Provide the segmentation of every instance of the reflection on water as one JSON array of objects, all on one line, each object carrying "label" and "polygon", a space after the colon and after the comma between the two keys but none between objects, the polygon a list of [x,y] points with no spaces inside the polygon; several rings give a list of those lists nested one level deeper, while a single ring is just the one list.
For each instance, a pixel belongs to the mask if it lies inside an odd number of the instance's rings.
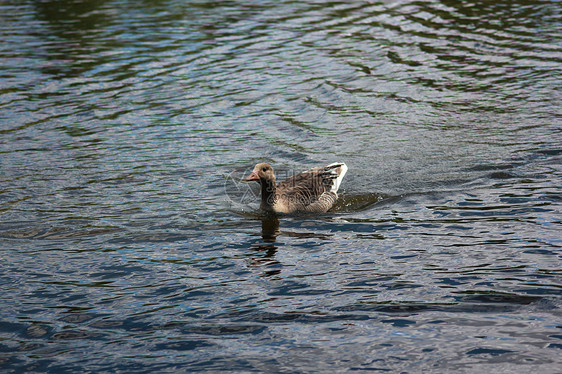
[{"label": "reflection on water", "polygon": [[276,238],[279,234],[279,219],[275,216],[266,216],[261,218],[262,224],[262,237],[265,243],[275,243]]},{"label": "reflection on water", "polygon": [[280,275],[282,266],[275,258],[278,248],[275,244],[276,238],[279,234],[279,220],[276,216],[270,215],[261,216],[261,224],[262,228],[261,233],[263,241],[255,244],[251,248],[257,253],[251,256],[249,265],[255,267],[261,266],[264,270],[264,276],[268,277]]},{"label": "reflection on water", "polygon": [[[561,17],[558,1],[435,1],[269,2],[141,1],[24,1],[0,2],[0,237],[2,298],[0,302],[0,367],[7,372],[250,372],[344,372],[355,371],[426,372],[556,372],[561,364],[560,304],[562,141],[560,126]],[[344,160],[349,167],[337,204],[325,215],[260,216],[255,186],[239,182],[258,161],[270,162],[281,174]]]}]

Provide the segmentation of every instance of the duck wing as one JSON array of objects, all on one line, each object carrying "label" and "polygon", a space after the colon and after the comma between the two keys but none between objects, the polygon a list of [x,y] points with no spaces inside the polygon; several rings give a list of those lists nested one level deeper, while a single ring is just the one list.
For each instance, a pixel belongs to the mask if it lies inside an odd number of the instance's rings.
[{"label": "duck wing", "polygon": [[324,167],[317,167],[291,177],[283,181],[278,184],[276,193],[277,197],[277,202],[280,211],[293,212],[298,211],[321,212],[325,212],[330,209],[338,198],[337,192],[344,176],[347,170],[347,166],[343,163],[334,163]]}]

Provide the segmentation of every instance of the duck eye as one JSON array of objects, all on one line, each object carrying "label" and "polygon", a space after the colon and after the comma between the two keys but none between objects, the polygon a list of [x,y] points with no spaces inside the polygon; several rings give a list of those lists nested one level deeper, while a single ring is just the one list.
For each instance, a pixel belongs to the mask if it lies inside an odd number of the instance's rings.
[{"label": "duck eye", "polygon": [[264,172],[268,171],[267,170],[267,167],[263,167],[262,170]]}]

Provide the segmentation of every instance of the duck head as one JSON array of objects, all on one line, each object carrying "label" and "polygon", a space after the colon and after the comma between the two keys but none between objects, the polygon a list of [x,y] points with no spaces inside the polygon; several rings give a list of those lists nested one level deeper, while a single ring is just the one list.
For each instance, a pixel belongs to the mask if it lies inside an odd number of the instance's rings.
[{"label": "duck head", "polygon": [[270,164],[264,163],[258,163],[254,168],[252,172],[244,181],[256,181],[260,182],[262,180],[274,180],[275,178],[274,174],[273,169]]}]

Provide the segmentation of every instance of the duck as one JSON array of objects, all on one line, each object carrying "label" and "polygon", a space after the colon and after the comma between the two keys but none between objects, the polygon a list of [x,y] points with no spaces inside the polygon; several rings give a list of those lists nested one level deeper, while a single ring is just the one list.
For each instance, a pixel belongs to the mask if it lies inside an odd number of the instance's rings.
[{"label": "duck", "polygon": [[275,213],[313,212],[320,213],[327,212],[339,198],[337,192],[348,169],[345,163],[337,162],[323,167],[316,167],[290,177],[276,184],[276,177],[272,166],[267,163],[258,163],[245,181],[257,181],[261,186],[261,198],[260,209],[266,212]]}]

